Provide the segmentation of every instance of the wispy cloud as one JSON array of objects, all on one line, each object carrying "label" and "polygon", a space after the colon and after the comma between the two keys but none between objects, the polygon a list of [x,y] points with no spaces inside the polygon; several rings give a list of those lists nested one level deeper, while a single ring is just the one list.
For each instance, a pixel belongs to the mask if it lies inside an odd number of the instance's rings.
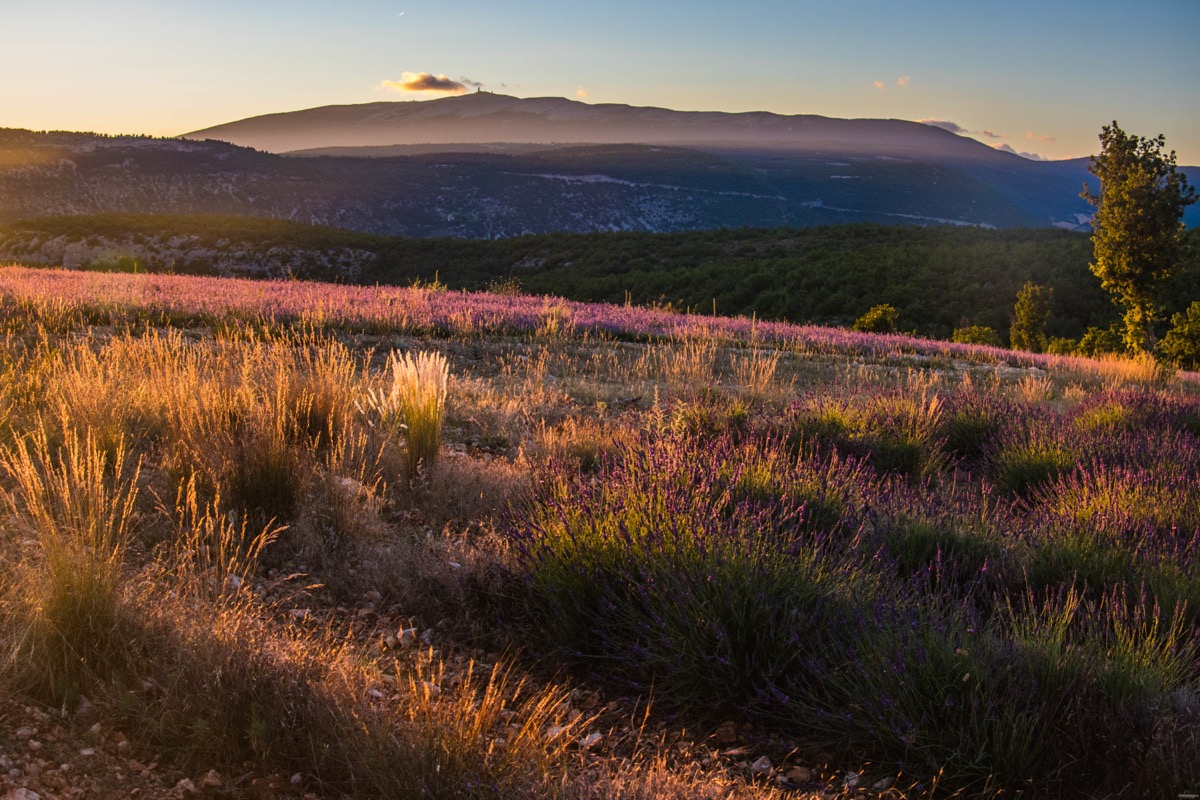
[{"label": "wispy cloud", "polygon": [[999,143],[991,146],[996,150],[1016,155],[1030,160],[1039,161],[1048,161],[1049,159],[1045,156],[1034,152],[1018,151],[1010,145],[1006,143]]},{"label": "wispy cloud", "polygon": [[[908,88],[911,82],[910,76],[906,75],[901,75],[896,79],[895,84],[899,88],[904,89]],[[876,90],[883,91],[887,91],[888,85],[884,80],[874,80],[873,85]]]},{"label": "wispy cloud", "polygon": [[1031,141],[1050,142],[1056,141],[1053,136],[1036,134],[1032,131],[1027,131],[1025,135],[1026,139]]},{"label": "wispy cloud", "polygon": [[[451,94],[463,94],[467,92],[467,86],[462,82],[453,80],[444,75],[436,75],[424,72],[416,73],[407,71],[402,73],[401,81],[385,80],[380,84],[380,88],[386,88],[401,92],[435,92]],[[478,85],[472,81],[472,85]]]},{"label": "wispy cloud", "polygon": [[575,93],[575,96],[581,99],[589,98],[590,93],[584,86],[580,85]]},{"label": "wispy cloud", "polygon": [[[1008,134],[998,133],[988,129],[978,130],[972,130],[952,121],[926,118],[915,120],[916,122],[940,128],[959,135],[978,136],[993,140],[1009,138]],[[1006,144],[992,144],[993,148],[1035,160],[1048,160],[1042,156],[1035,153],[1020,152]],[[1053,137],[1037,137],[1027,134],[1027,138],[1042,141],[1053,141]]]}]

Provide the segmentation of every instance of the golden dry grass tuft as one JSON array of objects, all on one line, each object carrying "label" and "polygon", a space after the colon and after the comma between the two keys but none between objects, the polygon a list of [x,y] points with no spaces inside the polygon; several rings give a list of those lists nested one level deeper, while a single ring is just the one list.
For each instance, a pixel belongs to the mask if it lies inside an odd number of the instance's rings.
[{"label": "golden dry grass tuft", "polygon": [[385,429],[401,432],[407,448],[409,478],[430,470],[440,450],[442,427],[444,423],[448,380],[448,362],[443,354],[423,351],[414,356],[406,352],[400,355],[393,352],[387,361],[391,379],[388,389],[377,389],[366,394],[367,405]]}]

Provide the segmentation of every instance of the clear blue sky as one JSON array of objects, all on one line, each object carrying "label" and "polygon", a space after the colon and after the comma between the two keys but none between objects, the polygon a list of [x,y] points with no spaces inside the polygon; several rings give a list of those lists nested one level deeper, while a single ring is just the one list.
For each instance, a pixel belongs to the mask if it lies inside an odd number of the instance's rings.
[{"label": "clear blue sky", "polygon": [[736,3],[672,0],[541,2],[362,0],[335,2],[256,0],[106,0],[0,0],[0,127],[176,134],[254,115],[331,104],[433,98],[438,94],[402,92],[382,85],[422,71],[518,96],[556,96],[690,110],[767,111],[846,117],[933,119],[953,123],[986,143],[1061,159],[1093,153],[1100,127],[1115,118],[1130,133],[1165,136],[1183,164],[1200,165],[1200,0],[1053,0],[980,3],[971,1],[745,0]]}]

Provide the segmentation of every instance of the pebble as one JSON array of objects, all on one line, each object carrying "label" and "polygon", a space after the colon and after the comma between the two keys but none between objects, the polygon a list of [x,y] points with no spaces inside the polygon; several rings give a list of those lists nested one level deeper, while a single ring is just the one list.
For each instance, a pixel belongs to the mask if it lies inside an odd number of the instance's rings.
[{"label": "pebble", "polygon": [[737,741],[737,731],[736,724],[732,721],[726,721],[716,728],[711,737],[712,741],[719,746],[733,743]]},{"label": "pebble", "polygon": [[772,771],[772,762],[768,756],[762,756],[751,764],[750,769],[756,774],[766,774]]},{"label": "pebble", "polygon": [[786,773],[786,777],[790,780],[797,783],[803,783],[813,780],[813,774],[811,770],[802,766],[797,766],[789,769]]},{"label": "pebble", "polygon": [[23,787],[11,789],[2,796],[0,796],[0,800],[40,800],[40,795],[33,791]]}]

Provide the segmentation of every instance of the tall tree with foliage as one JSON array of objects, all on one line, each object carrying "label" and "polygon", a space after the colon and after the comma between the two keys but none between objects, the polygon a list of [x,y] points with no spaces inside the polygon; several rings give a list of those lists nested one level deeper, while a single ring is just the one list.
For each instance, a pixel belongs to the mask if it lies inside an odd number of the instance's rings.
[{"label": "tall tree with foliage", "polygon": [[1130,350],[1152,351],[1155,341],[1154,326],[1160,288],[1173,271],[1182,254],[1183,210],[1196,200],[1195,189],[1189,185],[1185,175],[1177,172],[1175,151],[1164,154],[1165,136],[1146,138],[1125,133],[1115,121],[1101,130],[1101,152],[1092,158],[1088,170],[1100,180],[1099,193],[1094,195],[1086,182],[1081,196],[1097,208],[1092,218],[1094,259],[1090,266],[1102,285],[1125,309],[1125,341]]},{"label": "tall tree with foliage", "polygon": [[1010,331],[1011,348],[1036,352],[1045,352],[1047,344],[1046,326],[1050,316],[1054,289],[1028,282],[1018,291],[1014,311],[1014,318]]}]

